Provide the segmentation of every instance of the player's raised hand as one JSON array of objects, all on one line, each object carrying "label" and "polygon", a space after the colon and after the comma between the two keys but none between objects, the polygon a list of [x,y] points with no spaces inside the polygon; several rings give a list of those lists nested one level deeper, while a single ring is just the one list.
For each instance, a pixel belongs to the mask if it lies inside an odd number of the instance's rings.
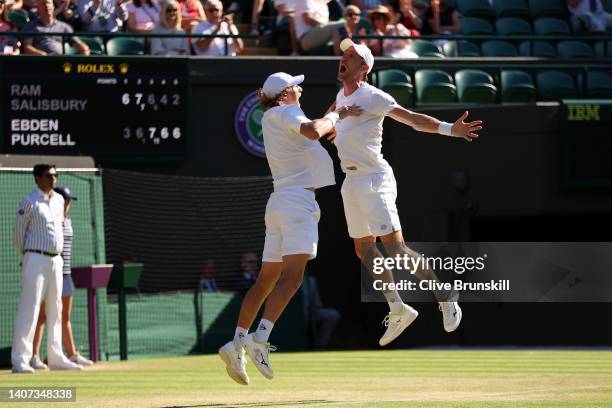
[{"label": "player's raised hand", "polygon": [[479,137],[476,132],[482,129],[482,121],[478,120],[470,122],[465,122],[465,120],[468,116],[469,112],[465,110],[465,113],[453,124],[451,132],[452,132],[452,137],[458,137],[463,138],[470,142]]}]

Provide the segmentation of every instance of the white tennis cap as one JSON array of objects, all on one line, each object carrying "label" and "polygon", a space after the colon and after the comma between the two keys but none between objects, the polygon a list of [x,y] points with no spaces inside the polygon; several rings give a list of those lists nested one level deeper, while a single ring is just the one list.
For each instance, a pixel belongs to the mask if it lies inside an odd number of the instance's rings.
[{"label": "white tennis cap", "polygon": [[286,73],[282,72],[278,72],[269,76],[264,83],[262,88],[263,92],[267,97],[272,98],[276,96],[284,89],[290,86],[298,85],[304,81],[304,75],[292,76]]},{"label": "white tennis cap", "polygon": [[370,49],[366,45],[354,43],[350,38],[345,38],[340,44],[340,48],[342,52],[347,50],[352,47],[354,47],[356,52],[360,55],[368,67],[368,74],[370,73],[373,67],[374,63],[374,58],[372,53]]}]

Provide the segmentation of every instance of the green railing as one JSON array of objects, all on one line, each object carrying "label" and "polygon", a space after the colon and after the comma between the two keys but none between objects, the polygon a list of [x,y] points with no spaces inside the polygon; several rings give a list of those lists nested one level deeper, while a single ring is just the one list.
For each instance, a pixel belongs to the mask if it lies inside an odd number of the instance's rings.
[{"label": "green railing", "polygon": [[[500,40],[514,43],[518,42],[529,41],[530,46],[529,53],[533,52],[533,41],[541,41],[557,43],[563,41],[581,41],[593,44],[603,42],[604,56],[611,57],[608,42],[612,42],[612,36],[608,35],[553,35],[549,36],[533,35],[498,35],[494,34],[486,35],[438,35],[416,36],[382,36],[369,34],[367,35],[353,36],[354,39],[377,40],[381,43],[385,40],[404,40],[408,39],[434,41],[438,40],[459,41],[458,47],[462,47],[460,41],[465,40],[475,42],[481,42],[491,40]],[[225,43],[225,54],[228,54],[229,47],[228,40],[236,38],[245,39],[258,39],[258,35],[250,34],[204,34],[182,33],[157,33],[97,32],[53,33],[47,33],[16,31],[11,31],[0,34],[4,36],[22,37],[45,36],[61,36],[65,43],[69,37],[97,37],[102,38],[105,46],[110,38],[120,37],[141,38],[177,38],[181,37],[192,38],[222,38]]]}]

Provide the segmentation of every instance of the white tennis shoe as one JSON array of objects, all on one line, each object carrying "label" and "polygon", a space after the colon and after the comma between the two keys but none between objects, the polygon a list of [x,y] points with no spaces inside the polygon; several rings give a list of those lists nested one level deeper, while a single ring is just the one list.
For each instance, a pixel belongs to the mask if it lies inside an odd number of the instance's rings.
[{"label": "white tennis shoe", "polygon": [[249,378],[245,368],[247,363],[244,348],[241,347],[237,349],[233,341],[229,341],[217,351],[219,355],[226,365],[226,371],[231,378],[239,384],[244,385],[249,385]]},{"label": "white tennis shoe", "polygon": [[443,315],[443,320],[444,328],[446,332],[451,332],[457,329],[461,321],[462,317],[462,311],[457,302],[439,302],[439,309]]},{"label": "white tennis shoe", "polygon": [[243,343],[247,353],[256,367],[263,376],[269,379],[273,379],[274,375],[270,365],[269,354],[270,351],[276,351],[276,347],[266,342],[259,342],[255,336],[255,333],[251,333],[244,338]]},{"label": "white tennis shoe", "polygon": [[379,341],[380,346],[384,346],[387,345],[397,338],[418,316],[418,312],[410,306],[403,304],[402,307],[402,311],[398,312],[390,312],[383,321],[383,323],[387,328],[385,332]]}]

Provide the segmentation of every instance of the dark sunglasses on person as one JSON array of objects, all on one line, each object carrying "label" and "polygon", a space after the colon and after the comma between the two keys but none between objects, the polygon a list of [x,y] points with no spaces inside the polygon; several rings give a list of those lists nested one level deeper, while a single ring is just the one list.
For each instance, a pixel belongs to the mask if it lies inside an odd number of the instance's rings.
[{"label": "dark sunglasses on person", "polygon": [[176,12],[179,10],[175,8],[168,8],[167,10],[166,8],[166,13],[171,13]]},{"label": "dark sunglasses on person", "polygon": [[59,176],[59,174],[57,173],[47,173],[46,172],[45,177],[49,179],[56,178],[56,180]]},{"label": "dark sunglasses on person", "polygon": [[360,16],[360,14],[356,13],[348,13],[347,12],[346,17],[351,17]]}]

